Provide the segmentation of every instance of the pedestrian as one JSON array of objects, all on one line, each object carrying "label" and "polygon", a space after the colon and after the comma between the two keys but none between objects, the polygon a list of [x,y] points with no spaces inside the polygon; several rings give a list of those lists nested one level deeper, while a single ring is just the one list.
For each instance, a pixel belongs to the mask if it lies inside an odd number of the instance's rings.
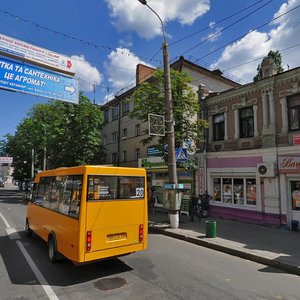
[{"label": "pedestrian", "polygon": [[201,205],[202,215],[205,219],[206,218],[208,217],[209,205],[210,207],[209,202],[212,198],[207,192],[206,190],[205,193],[202,195],[201,200]]},{"label": "pedestrian", "polygon": [[196,195],[194,192],[193,194],[190,201],[190,206],[189,210],[191,218],[191,221],[194,222],[194,218],[196,215],[199,219],[200,222],[201,218],[201,207],[199,202],[200,200]]},{"label": "pedestrian", "polygon": [[154,188],[155,187],[151,187],[150,191],[149,192],[149,198],[148,196],[149,202],[148,200],[149,205],[148,203],[150,209],[152,209],[152,212],[155,213],[155,204],[157,201],[157,197],[156,192]]}]

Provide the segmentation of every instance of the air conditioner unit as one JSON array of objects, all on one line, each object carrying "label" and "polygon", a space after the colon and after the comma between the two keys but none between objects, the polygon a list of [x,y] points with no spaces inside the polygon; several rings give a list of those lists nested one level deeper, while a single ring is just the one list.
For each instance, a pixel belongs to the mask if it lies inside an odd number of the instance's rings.
[{"label": "air conditioner unit", "polygon": [[260,177],[274,177],[276,176],[276,172],[275,163],[273,162],[264,162],[266,163],[261,163],[257,164],[257,175]]}]

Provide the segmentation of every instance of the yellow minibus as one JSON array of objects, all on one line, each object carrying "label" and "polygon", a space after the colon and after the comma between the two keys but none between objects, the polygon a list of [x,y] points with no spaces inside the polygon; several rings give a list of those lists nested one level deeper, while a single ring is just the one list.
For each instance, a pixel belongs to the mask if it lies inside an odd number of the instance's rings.
[{"label": "yellow minibus", "polygon": [[133,253],[147,248],[148,226],[147,191],[146,170],[141,168],[128,168],[104,166],[83,166],[60,168],[53,170],[41,171],[35,178],[31,201],[28,204],[25,231],[29,237],[33,232],[39,236],[48,243],[48,254],[51,262],[55,262],[60,254],[77,264]]}]

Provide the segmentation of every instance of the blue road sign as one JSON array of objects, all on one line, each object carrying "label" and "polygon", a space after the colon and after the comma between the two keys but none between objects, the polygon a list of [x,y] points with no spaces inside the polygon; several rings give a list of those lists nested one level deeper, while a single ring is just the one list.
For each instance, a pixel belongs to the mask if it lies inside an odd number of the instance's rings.
[{"label": "blue road sign", "polygon": [[66,76],[53,72],[44,70],[44,69],[31,65],[19,63],[8,59],[0,58],[0,88],[36,95],[40,96],[74,103],[78,103],[79,94],[78,87],[78,80],[74,78]]}]

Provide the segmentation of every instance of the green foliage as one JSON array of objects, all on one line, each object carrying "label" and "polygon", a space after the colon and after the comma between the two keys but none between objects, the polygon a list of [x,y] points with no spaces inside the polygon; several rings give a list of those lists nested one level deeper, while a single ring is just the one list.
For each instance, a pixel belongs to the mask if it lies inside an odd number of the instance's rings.
[{"label": "green foliage", "polygon": [[[184,141],[192,140],[197,144],[202,139],[203,133],[203,128],[207,126],[207,121],[196,118],[200,111],[200,107],[197,95],[190,85],[192,79],[188,73],[171,70],[171,75],[173,114],[175,123],[174,127],[175,133],[175,141],[176,147],[181,146]],[[152,82],[146,81],[140,84],[129,101],[133,101],[134,106],[128,117],[135,118],[143,122],[147,122],[149,113],[160,115],[165,115],[165,99],[163,90],[164,82],[164,76],[163,71],[159,70],[154,73]],[[144,145],[152,143],[156,138],[155,136],[146,135],[142,142]],[[167,145],[167,136],[157,138],[159,145]],[[164,158],[167,159],[166,152]]]},{"label": "green foliage", "polygon": [[276,64],[278,73],[282,73],[284,70],[282,66],[282,59],[281,55],[279,51],[274,51],[270,50],[268,54],[268,55],[263,58],[262,63],[257,66],[257,74],[253,79],[254,83],[255,82],[261,79],[262,79],[262,65],[265,61],[272,58],[275,63]]},{"label": "green foliage", "polygon": [[71,166],[87,164],[99,164],[103,163],[104,151],[101,145],[101,135],[102,113],[99,108],[91,103],[88,98],[80,94],[79,105],[52,100],[46,104],[38,104],[32,107],[27,116],[18,126],[15,136],[7,136],[7,142],[6,149],[9,154],[14,157],[14,161],[15,171],[14,178],[20,180],[31,177],[31,156],[33,148],[35,153],[35,166],[37,170],[43,168],[43,159],[46,148],[47,169],[49,169],[66,166]]}]

